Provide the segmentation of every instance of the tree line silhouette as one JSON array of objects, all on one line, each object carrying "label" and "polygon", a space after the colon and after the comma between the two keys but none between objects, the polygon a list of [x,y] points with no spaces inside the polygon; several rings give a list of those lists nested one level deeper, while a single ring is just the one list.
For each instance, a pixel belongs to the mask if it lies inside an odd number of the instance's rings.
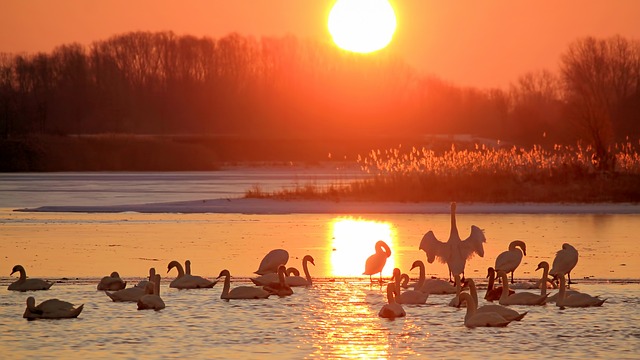
[{"label": "tree line silhouette", "polygon": [[421,134],[471,134],[521,145],[567,143],[582,139],[596,148],[603,167],[609,167],[608,148],[612,143],[640,136],[640,41],[617,36],[604,39],[586,37],[572,42],[561,57],[559,74],[544,70],[527,73],[515,80],[508,89],[482,89],[457,86],[432,75],[424,75],[384,51],[369,56],[345,52],[330,44],[292,37],[258,39],[232,34],[218,39],[176,35],[171,32],[131,32],[95,42],[87,46],[73,43],[59,46],[50,53],[22,54],[0,54],[0,135],[6,139],[32,134],[52,134],[57,135],[114,133],[137,134],[204,134],[257,136],[264,137],[401,136]]}]

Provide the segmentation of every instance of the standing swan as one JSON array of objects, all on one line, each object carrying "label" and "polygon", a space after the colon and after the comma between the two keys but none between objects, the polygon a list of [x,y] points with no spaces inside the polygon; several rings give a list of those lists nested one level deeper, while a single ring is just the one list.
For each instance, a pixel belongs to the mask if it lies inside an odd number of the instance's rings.
[{"label": "standing swan", "polygon": [[8,290],[23,291],[48,290],[53,284],[41,279],[27,279],[26,272],[22,265],[15,265],[12,269],[11,276],[16,272],[20,273],[19,279],[12,283],[8,286]]},{"label": "standing swan", "polygon": [[511,321],[506,319],[496,312],[477,312],[476,305],[469,293],[462,293],[458,296],[460,297],[459,302],[462,303],[466,301],[467,311],[465,316],[464,325],[469,328],[482,327],[503,327],[508,325]]},{"label": "standing swan", "polygon": [[137,305],[138,310],[151,309],[157,311],[165,308],[165,304],[160,295],[160,285],[161,277],[158,273],[154,277],[154,281],[147,284],[146,287],[146,291],[147,293],[138,300]]},{"label": "standing swan", "polygon": [[579,255],[577,250],[571,245],[567,243],[564,243],[561,250],[558,251],[554,259],[552,267],[549,273],[550,275],[555,276],[562,274],[567,274],[568,280],[568,285],[572,284],[570,273],[577,264]]},{"label": "standing swan", "polygon": [[385,265],[387,260],[391,255],[391,249],[384,241],[380,240],[375,243],[375,254],[368,257],[365,263],[365,270],[362,275],[370,275],[370,281],[373,282],[371,278],[373,274],[380,273],[380,278],[379,282],[382,283],[382,277],[381,273]]},{"label": "standing swan", "polygon": [[260,275],[264,275],[270,273],[276,273],[279,266],[284,265],[288,262],[289,254],[286,250],[282,249],[274,249],[269,252],[263,259],[260,264],[258,269],[253,273]]},{"label": "standing swan", "polygon": [[395,293],[397,294],[395,299],[397,303],[402,304],[425,304],[428,298],[428,294],[417,290],[407,290],[401,293],[401,280],[402,276],[401,272],[399,268],[394,268],[393,273],[393,277],[395,285]]},{"label": "standing swan", "polygon": [[26,309],[23,315],[23,317],[29,320],[42,319],[52,319],[75,318],[82,312],[84,303],[76,308],[75,309],[74,305],[68,302],[55,299],[48,299],[36,306],[34,297],[31,296],[26,299]]},{"label": "standing swan", "polygon": [[509,289],[508,280],[506,272],[502,271],[498,271],[498,275],[502,277],[503,283],[503,287],[502,294],[499,300],[499,305],[544,305],[546,301],[547,294],[543,295],[538,295],[533,293],[527,292],[519,292],[509,296]]},{"label": "standing swan", "polygon": [[178,272],[178,276],[168,285],[172,288],[185,289],[208,288],[212,288],[217,282],[206,279],[200,276],[193,275],[189,274],[185,274],[184,270],[181,264],[177,261],[171,261],[168,265],[167,273],[175,267]]},{"label": "standing swan", "polygon": [[451,227],[449,239],[446,243],[442,242],[437,239],[432,231],[427,232],[423,237],[420,244],[419,249],[425,251],[429,263],[433,263],[436,257],[443,263],[447,263],[449,270],[450,282],[452,275],[462,274],[463,279],[466,261],[472,258],[475,252],[482,258],[484,254],[483,244],[486,240],[483,230],[474,225],[471,226],[471,232],[469,237],[465,240],[461,240],[457,228],[455,215],[456,207],[456,202],[451,202]]},{"label": "standing swan", "polygon": [[507,273],[511,272],[511,283],[514,284],[513,275],[514,272],[521,262],[523,255],[526,256],[526,245],[523,241],[515,240],[510,243],[509,246],[508,251],[505,251],[498,255],[495,262],[495,271],[498,272],[503,271]]},{"label": "standing swan", "polygon": [[224,269],[219,274],[218,278],[225,277],[223,290],[220,298],[225,300],[234,299],[263,299],[267,298],[272,294],[267,291],[259,287],[249,286],[239,286],[234,288],[230,290],[230,274],[229,270]]},{"label": "standing swan", "polygon": [[[305,255],[302,261],[303,271],[306,277],[297,276],[299,275],[287,276],[285,279],[287,285],[295,287],[300,286],[308,286],[312,285],[312,279],[309,272],[308,267],[308,263],[315,265],[313,257],[309,255]],[[288,268],[287,271],[288,273]]]},{"label": "standing swan", "polygon": [[[495,271],[493,267],[489,267],[487,276],[488,280],[487,290],[485,294],[484,299],[488,301],[492,301],[499,300],[502,292],[502,287],[494,287],[495,279]],[[510,289],[508,294],[511,295],[515,293],[515,291]]]},{"label": "standing swan", "polygon": [[103,277],[97,286],[97,290],[106,290],[115,291],[124,289],[126,286],[126,282],[121,279],[118,272],[113,272],[108,276]]},{"label": "standing swan", "polygon": [[397,317],[405,317],[406,313],[402,306],[395,301],[395,284],[389,283],[387,286],[387,299],[388,303],[383,306],[379,312],[379,317],[393,319]]}]

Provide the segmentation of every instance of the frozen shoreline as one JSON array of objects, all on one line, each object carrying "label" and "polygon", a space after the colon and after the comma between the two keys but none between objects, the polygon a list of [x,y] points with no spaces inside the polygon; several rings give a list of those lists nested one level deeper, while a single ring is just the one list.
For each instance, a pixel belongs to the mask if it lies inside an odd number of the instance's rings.
[{"label": "frozen shoreline", "polygon": [[[189,201],[120,205],[96,206],[45,206],[34,208],[21,208],[14,211],[33,212],[63,212],[108,213],[133,212],[144,213],[209,213],[274,214],[424,214],[448,214],[450,210],[449,203],[423,203],[332,201],[304,200],[288,200],[232,198],[233,199],[208,199]],[[596,203],[592,204],[564,203],[459,203],[456,212],[461,213],[488,214],[507,214],[511,213],[530,214],[640,214],[640,204],[630,203]]]}]

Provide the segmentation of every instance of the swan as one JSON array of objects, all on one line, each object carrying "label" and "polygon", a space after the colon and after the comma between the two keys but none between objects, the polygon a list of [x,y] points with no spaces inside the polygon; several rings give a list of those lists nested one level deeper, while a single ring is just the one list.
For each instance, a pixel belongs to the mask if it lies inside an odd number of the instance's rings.
[{"label": "swan", "polygon": [[514,284],[513,278],[513,274],[515,270],[521,262],[523,255],[526,256],[526,245],[523,241],[515,240],[510,243],[507,251],[505,251],[498,255],[495,262],[495,271],[498,272],[503,271],[507,273],[511,272],[511,283]]},{"label": "swan", "polygon": [[533,293],[527,292],[519,292],[509,296],[509,287],[507,273],[503,271],[498,271],[498,276],[501,276],[503,283],[503,288],[501,296],[499,300],[499,305],[544,305],[546,301],[547,294],[543,295],[538,295]]},{"label": "swan", "polygon": [[400,284],[401,288],[406,289],[407,289],[410,287],[409,282],[410,282],[410,278],[408,274],[404,273],[402,274],[401,275],[401,280]]},{"label": "swan", "polygon": [[155,278],[155,268],[151,267],[149,271],[149,280],[144,280],[139,282],[136,286],[129,288],[122,289],[114,292],[105,291],[105,293],[112,301],[117,302],[137,302],[140,298],[146,294],[146,285],[152,283]]},{"label": "swan", "polygon": [[153,267],[149,269],[149,276],[147,279],[139,281],[135,286],[135,287],[139,287],[143,289],[145,288],[147,283],[150,282],[152,282],[155,276],[156,272],[155,267],[154,269]]},{"label": "swan", "polygon": [[11,275],[17,272],[21,273],[20,274],[19,279],[9,285],[7,289],[17,291],[29,291],[44,290],[48,290],[53,284],[41,279],[28,279],[26,275],[26,271],[22,265],[15,265],[12,269]]},{"label": "swan", "polygon": [[264,275],[268,273],[276,273],[279,266],[287,263],[289,258],[289,254],[286,250],[282,249],[274,249],[269,252],[263,259],[260,264],[258,269],[253,273],[260,275]]},{"label": "swan", "polygon": [[458,302],[461,303],[466,302],[467,310],[465,317],[464,324],[467,328],[484,327],[503,327],[508,325],[511,321],[506,319],[498,313],[494,312],[478,312],[475,304],[470,294],[466,293],[461,293],[459,296],[460,298]]},{"label": "swan", "polygon": [[284,265],[280,265],[278,269],[278,282],[273,283],[265,285],[263,289],[274,295],[277,295],[281,297],[289,296],[293,294],[293,290],[291,288],[286,282],[286,268]]},{"label": "swan", "polygon": [[230,278],[231,276],[229,270],[225,269],[219,273],[218,279],[225,277],[223,290],[220,298],[225,300],[234,299],[264,299],[268,298],[272,294],[260,287],[248,286],[239,286],[234,288],[230,290]]},{"label": "swan", "polygon": [[208,288],[212,288],[218,281],[211,281],[200,276],[193,275],[189,274],[185,274],[184,270],[181,264],[177,261],[171,261],[168,265],[167,273],[175,267],[178,272],[178,276],[170,283],[169,287],[173,288],[184,289]]},{"label": "swan", "polygon": [[118,272],[113,272],[108,276],[103,277],[97,286],[97,290],[106,290],[115,291],[123,289],[126,287],[126,282],[121,279]]},{"label": "swan", "polygon": [[566,296],[566,285],[565,281],[564,274],[559,275],[560,284],[560,288],[557,300],[555,305],[563,309],[566,307],[587,307],[602,306],[607,299],[602,299],[583,293],[577,293],[570,295]]},{"label": "swan", "polygon": [[429,263],[433,263],[436,257],[443,263],[447,263],[449,270],[450,282],[452,275],[462,274],[463,279],[466,261],[472,258],[474,253],[482,257],[484,256],[483,244],[486,240],[483,230],[474,225],[471,226],[471,232],[469,237],[465,240],[461,240],[457,228],[455,215],[456,207],[456,202],[451,202],[451,227],[449,239],[446,243],[438,240],[432,231],[427,232],[423,237],[420,244],[419,249],[425,251]]},{"label": "swan", "polygon": [[495,312],[499,314],[507,320],[512,321],[519,321],[529,312],[525,312],[521,314],[514,310],[504,306],[500,305],[493,304],[489,304],[478,307],[478,302],[477,289],[475,283],[473,279],[468,279],[467,283],[468,283],[472,300],[475,302],[477,312]]},{"label": "swan", "polygon": [[400,285],[402,275],[399,268],[394,268],[393,273],[393,277],[395,285],[395,293],[397,294],[395,300],[399,304],[425,304],[429,295],[417,290],[407,290],[401,293],[401,283]]},{"label": "swan", "polygon": [[157,311],[165,308],[165,304],[160,295],[160,285],[161,277],[158,273],[154,277],[154,281],[147,284],[145,289],[147,293],[141,297],[137,302],[137,310],[152,309]]},{"label": "swan", "polygon": [[[249,278],[255,285],[260,286],[264,286],[273,283],[278,282],[279,278],[277,272],[273,273],[270,273],[253,278]],[[294,267],[289,267],[286,271],[287,280],[289,276],[299,276],[301,272]]]},{"label": "swan", "polygon": [[393,319],[397,317],[405,317],[406,313],[401,304],[397,303],[395,300],[395,284],[389,283],[387,286],[387,299],[388,303],[383,306],[379,312],[379,317]]},{"label": "swan", "polygon": [[577,250],[571,245],[567,243],[563,243],[562,249],[557,252],[553,262],[553,264],[549,273],[550,275],[555,276],[561,274],[567,274],[568,280],[568,285],[572,284],[570,273],[577,264],[579,255]]},{"label": "swan", "polygon": [[34,297],[31,296],[26,299],[26,308],[23,317],[29,320],[42,319],[52,319],[75,318],[82,312],[84,303],[77,307],[68,302],[55,299],[46,300],[36,306]]},{"label": "swan", "polygon": [[[296,275],[286,276],[285,280],[287,285],[295,287],[300,286],[308,286],[312,285],[312,279],[310,275],[308,267],[308,263],[315,265],[313,257],[310,255],[305,255],[302,260],[302,264],[305,277],[300,277],[302,276]],[[289,269],[287,269],[287,274],[289,273]],[[292,269],[296,268],[289,268]]]},{"label": "swan", "polygon": [[425,265],[421,260],[417,260],[412,264],[411,271],[418,266],[420,273],[418,282],[414,288],[416,290],[429,294],[452,294],[456,293],[456,287],[447,281],[439,279],[425,279]]},{"label": "swan", "polygon": [[[488,301],[492,301],[499,300],[502,292],[502,287],[494,287],[495,279],[495,271],[493,267],[489,267],[487,276],[489,280],[488,281],[487,290],[485,294],[484,299]],[[509,289],[509,296],[516,292],[513,290]]]},{"label": "swan", "polygon": [[372,275],[378,273],[380,274],[380,278],[379,282],[382,283],[382,275],[381,273],[385,265],[387,260],[391,255],[391,249],[384,241],[380,240],[375,243],[375,253],[367,258],[365,264],[365,270],[362,275],[370,275],[370,281],[373,282]]}]

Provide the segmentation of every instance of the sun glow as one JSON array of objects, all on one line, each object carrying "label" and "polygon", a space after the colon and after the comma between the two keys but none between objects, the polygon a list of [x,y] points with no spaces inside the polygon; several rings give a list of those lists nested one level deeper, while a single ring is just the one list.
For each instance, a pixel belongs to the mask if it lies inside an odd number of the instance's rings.
[{"label": "sun glow", "polygon": [[331,225],[331,233],[333,237],[331,260],[332,276],[361,276],[364,271],[366,259],[375,253],[375,243],[379,240],[386,242],[392,250],[392,256],[388,258],[382,273],[383,276],[391,276],[395,263],[395,253],[394,249],[396,234],[394,229],[390,223],[364,220],[349,218],[335,218]]},{"label": "sun glow", "polygon": [[387,46],[391,41],[396,28],[396,19],[394,10],[390,3],[386,0],[338,0],[334,5],[329,15],[328,22],[329,31],[336,45],[345,50],[361,53],[367,53],[379,50]]}]

